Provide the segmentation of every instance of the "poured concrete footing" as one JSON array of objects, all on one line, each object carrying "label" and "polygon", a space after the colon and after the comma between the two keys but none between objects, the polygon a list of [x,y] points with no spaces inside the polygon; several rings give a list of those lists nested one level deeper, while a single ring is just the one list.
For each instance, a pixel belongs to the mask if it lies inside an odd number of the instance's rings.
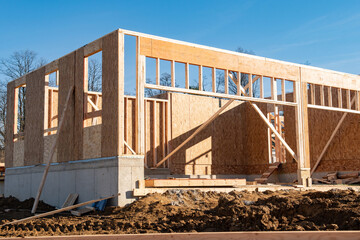
[{"label": "poured concrete footing", "polygon": [[[133,155],[131,156],[119,156],[104,158],[74,161],[62,163],[55,163],[51,165],[40,200],[57,207],[61,207],[69,193],[79,193],[78,202],[83,202],[120,193],[122,194],[118,197],[110,200],[110,205],[123,206],[137,199],[133,195],[133,190],[136,186],[137,180],[144,180],[144,163],[143,156]],[[37,165],[24,167],[7,168],[5,178],[5,196],[14,196],[20,200],[24,200],[32,197],[35,198],[44,171],[45,165]]]}]

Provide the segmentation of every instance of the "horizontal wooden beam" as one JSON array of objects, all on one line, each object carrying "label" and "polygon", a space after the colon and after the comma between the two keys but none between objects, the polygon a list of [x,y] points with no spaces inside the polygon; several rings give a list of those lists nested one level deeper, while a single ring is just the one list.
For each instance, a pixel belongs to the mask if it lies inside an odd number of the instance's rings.
[{"label": "horizontal wooden beam", "polygon": [[269,99],[264,99],[251,97],[235,95],[219,93],[210,92],[198,91],[199,90],[186,89],[174,87],[161,86],[152,84],[145,84],[145,88],[156,89],[165,91],[176,92],[186,93],[190,94],[206,96],[231,99],[246,101],[258,102],[274,104],[281,105],[294,106],[298,105],[296,103],[292,102],[277,101]]},{"label": "horizontal wooden beam", "polygon": [[84,119],[86,119],[98,117],[102,116],[102,110],[97,110],[99,111],[96,111],[85,113]]}]

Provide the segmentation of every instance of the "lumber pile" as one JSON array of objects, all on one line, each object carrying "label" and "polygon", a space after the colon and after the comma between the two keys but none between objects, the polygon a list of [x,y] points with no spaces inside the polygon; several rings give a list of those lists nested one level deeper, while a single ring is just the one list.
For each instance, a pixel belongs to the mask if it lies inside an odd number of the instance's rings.
[{"label": "lumber pile", "polygon": [[360,181],[359,172],[353,172],[345,174],[340,174],[337,172],[331,172],[326,175],[327,176],[322,177],[322,179],[317,179],[315,178],[313,179],[314,183],[333,184],[360,184]]}]

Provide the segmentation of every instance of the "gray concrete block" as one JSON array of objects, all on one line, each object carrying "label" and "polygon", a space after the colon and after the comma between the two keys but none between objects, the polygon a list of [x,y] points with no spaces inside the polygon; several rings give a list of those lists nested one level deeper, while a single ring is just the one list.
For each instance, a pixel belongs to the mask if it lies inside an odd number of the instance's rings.
[{"label": "gray concrete block", "polygon": [[67,171],[61,172],[59,173],[59,177],[60,181],[59,186],[59,206],[60,208],[65,201],[68,195],[72,193],[76,193],[75,178],[76,170],[69,170],[71,171]]},{"label": "gray concrete block", "polygon": [[78,202],[83,202],[95,199],[95,175],[94,173],[95,169],[83,169],[79,170],[76,170],[75,177],[76,187],[76,191],[79,195]]}]

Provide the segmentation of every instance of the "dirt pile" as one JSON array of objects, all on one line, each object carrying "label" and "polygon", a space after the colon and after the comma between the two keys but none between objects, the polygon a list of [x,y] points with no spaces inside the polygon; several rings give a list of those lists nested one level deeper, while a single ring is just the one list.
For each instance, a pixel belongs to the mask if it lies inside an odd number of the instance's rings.
[{"label": "dirt pile", "polygon": [[[172,190],[162,194],[153,194],[145,197],[125,207],[107,207],[104,212],[95,212],[82,217],[69,216],[56,216],[27,222],[22,224],[5,226],[0,229],[0,236],[52,235],[77,234],[131,233],[211,231],[258,231],[277,230],[281,231],[298,230],[360,230],[360,193],[350,189],[345,191],[337,190],[322,192],[308,191],[304,192],[294,191],[269,191],[252,193],[245,191],[240,192],[234,191],[230,193],[202,192],[194,190],[185,191],[179,190]],[[16,217],[7,216],[6,220],[1,220],[2,224]]]}]

